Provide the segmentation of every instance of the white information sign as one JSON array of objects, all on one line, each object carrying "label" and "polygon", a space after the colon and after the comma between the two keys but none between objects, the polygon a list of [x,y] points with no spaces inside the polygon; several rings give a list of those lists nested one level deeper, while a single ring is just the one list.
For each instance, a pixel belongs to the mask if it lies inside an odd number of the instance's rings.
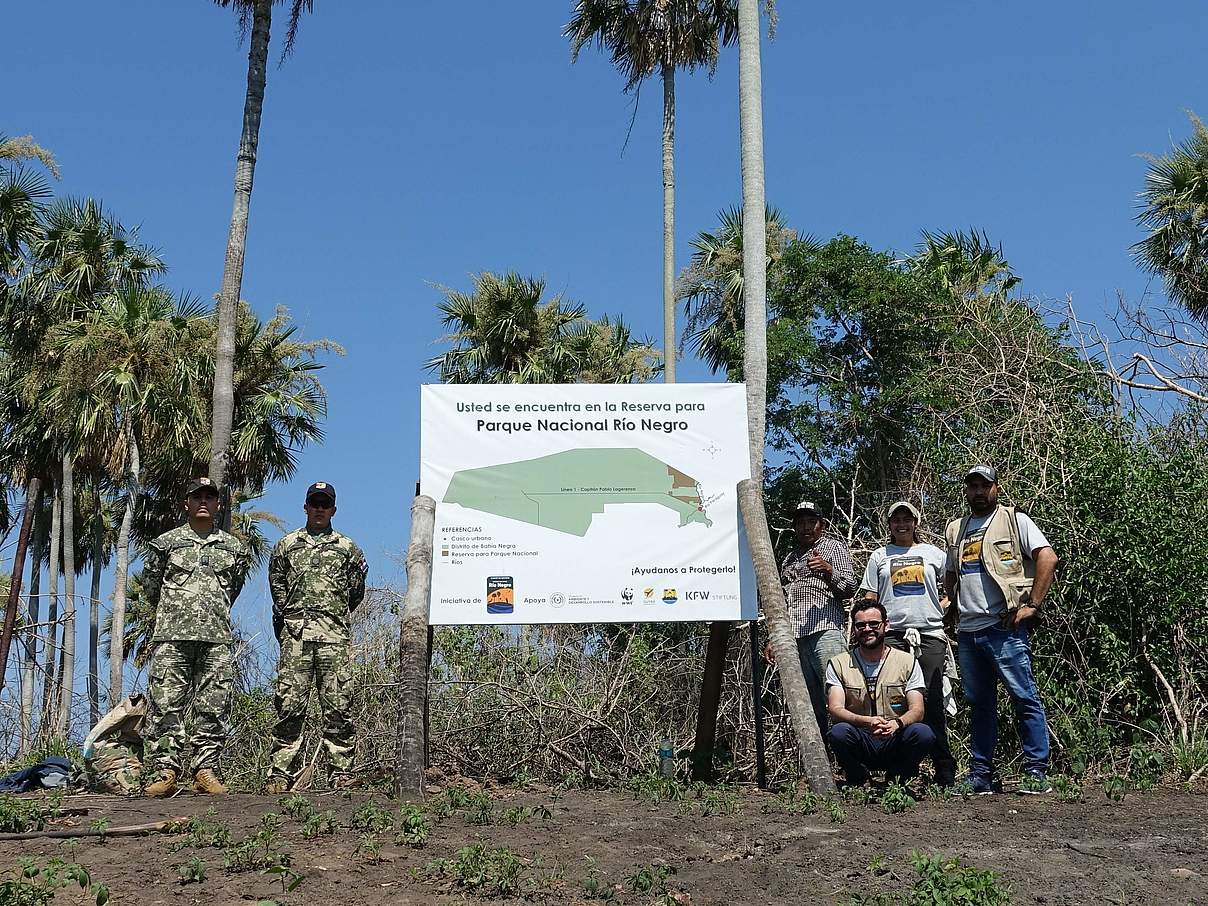
[{"label": "white information sign", "polygon": [[736,384],[580,385],[425,385],[421,393],[421,492],[437,500],[430,621],[434,624],[625,622],[735,619],[740,617],[739,532],[736,484],[750,475],[744,386]]}]

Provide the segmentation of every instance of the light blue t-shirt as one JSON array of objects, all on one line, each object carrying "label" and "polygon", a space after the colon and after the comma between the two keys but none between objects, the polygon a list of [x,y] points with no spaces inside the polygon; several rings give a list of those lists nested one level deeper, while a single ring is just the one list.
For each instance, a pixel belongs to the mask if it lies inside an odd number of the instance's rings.
[{"label": "light blue t-shirt", "polygon": [[[964,537],[959,542],[959,548],[948,552],[947,570],[956,574],[958,583],[959,632],[974,632],[999,625],[1006,610],[1006,601],[999,586],[985,570],[982,560],[982,544],[987,524],[992,516],[993,512],[984,516],[969,518]],[[1045,536],[1027,514],[1016,510],[1016,517],[1022,554],[1025,560],[1031,561],[1036,551],[1050,546]]]},{"label": "light blue t-shirt", "polygon": [[946,560],[944,552],[934,545],[923,543],[908,547],[892,544],[886,545],[872,552],[861,583],[860,592],[872,591],[876,593],[879,601],[886,609],[891,630],[902,630],[914,628],[925,634],[943,634],[943,612],[939,604],[942,578]]}]

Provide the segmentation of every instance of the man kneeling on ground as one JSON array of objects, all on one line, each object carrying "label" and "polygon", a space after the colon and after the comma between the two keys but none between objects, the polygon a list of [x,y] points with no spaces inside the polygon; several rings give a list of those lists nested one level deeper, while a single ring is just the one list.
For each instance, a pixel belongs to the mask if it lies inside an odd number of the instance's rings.
[{"label": "man kneeling on ground", "polygon": [[920,762],[930,753],[935,741],[934,733],[923,721],[926,688],[920,664],[912,654],[886,646],[887,612],[878,601],[866,600],[855,603],[852,609],[856,645],[847,652],[830,659],[825,675],[828,711],[834,723],[827,737],[849,784],[861,785],[867,782],[870,770],[884,770],[887,782],[907,782],[916,776]]}]

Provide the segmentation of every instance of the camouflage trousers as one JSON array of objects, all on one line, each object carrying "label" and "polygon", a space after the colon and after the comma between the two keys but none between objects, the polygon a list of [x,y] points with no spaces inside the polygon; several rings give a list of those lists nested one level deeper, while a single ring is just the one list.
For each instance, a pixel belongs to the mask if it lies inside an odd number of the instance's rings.
[{"label": "camouflage trousers", "polygon": [[[193,773],[204,767],[216,769],[219,755],[226,738],[226,723],[233,679],[233,662],[231,645],[197,641],[163,641],[155,649],[148,684],[148,710],[145,734],[146,772],[149,777],[161,769],[172,769],[182,775],[181,752],[187,741],[192,747],[191,769]],[[186,721],[186,708],[191,705],[190,720]]]},{"label": "camouflage trousers", "polygon": [[275,705],[278,719],[274,729],[274,750],[271,761],[271,776],[293,778],[300,754],[304,721],[312,688],[316,690],[324,721],[323,740],[333,772],[341,775],[352,770],[355,731],[348,714],[351,700],[351,667],[348,643],[300,641],[285,633],[281,643],[282,648],[275,694]]}]

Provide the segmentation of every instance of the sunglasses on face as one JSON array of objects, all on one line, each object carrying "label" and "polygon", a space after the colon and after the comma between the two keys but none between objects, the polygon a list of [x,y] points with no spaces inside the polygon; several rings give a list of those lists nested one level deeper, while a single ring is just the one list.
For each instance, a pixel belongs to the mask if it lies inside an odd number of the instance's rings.
[{"label": "sunglasses on face", "polygon": [[318,497],[316,498],[307,499],[307,503],[310,507],[318,509],[330,509],[335,505],[329,498],[323,497]]},{"label": "sunglasses on face", "polygon": [[873,629],[883,625],[884,621],[880,620],[874,621],[858,621],[854,622],[854,627],[856,630]]}]

